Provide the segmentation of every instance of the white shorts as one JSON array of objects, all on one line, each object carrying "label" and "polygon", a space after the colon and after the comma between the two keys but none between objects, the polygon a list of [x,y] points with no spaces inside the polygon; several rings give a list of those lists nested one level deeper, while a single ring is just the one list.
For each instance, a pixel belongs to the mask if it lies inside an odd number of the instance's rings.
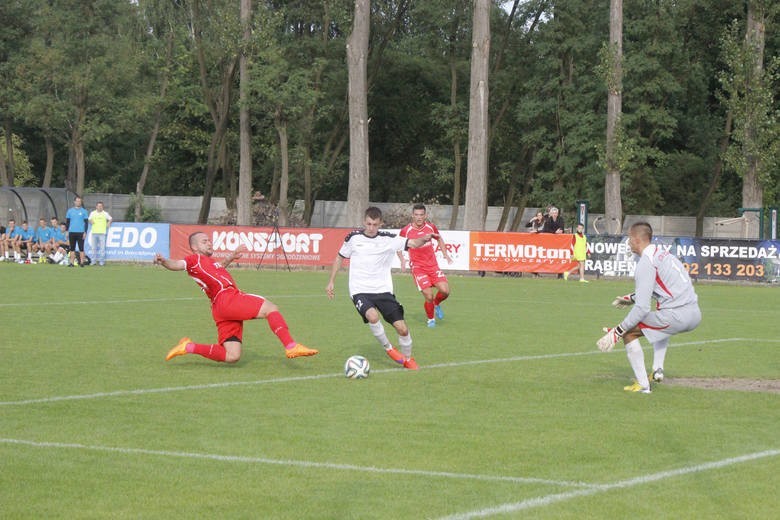
[{"label": "white shorts", "polygon": [[673,335],[693,330],[698,326],[701,320],[701,313],[697,303],[682,307],[666,309],[662,309],[649,313],[637,326],[643,335],[652,343],[666,339]]}]

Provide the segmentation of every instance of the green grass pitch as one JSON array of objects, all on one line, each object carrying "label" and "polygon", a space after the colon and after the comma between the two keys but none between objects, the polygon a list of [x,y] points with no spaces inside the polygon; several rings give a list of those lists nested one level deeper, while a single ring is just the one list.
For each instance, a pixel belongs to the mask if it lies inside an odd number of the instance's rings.
[{"label": "green grass pitch", "polygon": [[[4,328],[0,345],[0,516],[4,519],[49,518],[162,518],[386,519],[453,518],[772,518],[780,508],[780,393],[700,388],[673,384],[676,378],[780,379],[779,288],[697,284],[704,320],[697,330],[674,338],[667,356],[665,381],[650,396],[625,393],[631,374],[623,349],[602,355],[594,346],[603,326],[618,324],[625,312],[611,308],[612,297],[631,291],[632,281],[595,280],[588,284],[553,279],[451,276],[452,297],[444,305],[445,317],[434,330],[426,327],[421,298],[408,275],[395,276],[397,297],[404,304],[420,372],[404,371],[386,357],[352,307],[347,294],[347,274],[339,274],[335,301],[326,298],[327,271],[233,270],[241,289],[264,295],[279,305],[296,340],[321,351],[319,356],[289,360],[263,320],[246,322],[243,357],[237,365],[218,364],[194,355],[163,361],[167,350],[185,334],[202,343],[216,339],[207,300],[186,275],[139,264],[73,269],[54,266],[0,264],[0,313]],[[371,377],[358,381],[343,378],[343,362],[352,354],[362,354],[371,361]]]}]

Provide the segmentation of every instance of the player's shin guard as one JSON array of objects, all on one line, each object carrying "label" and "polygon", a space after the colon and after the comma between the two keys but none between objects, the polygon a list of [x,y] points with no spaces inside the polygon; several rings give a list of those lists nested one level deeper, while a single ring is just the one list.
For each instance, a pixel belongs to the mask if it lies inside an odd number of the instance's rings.
[{"label": "player's shin guard", "polygon": [[412,342],[411,335],[407,334],[406,336],[399,336],[399,349],[406,358],[410,358],[412,355]]},{"label": "player's shin guard", "polygon": [[372,333],[382,347],[386,349],[390,347],[390,343],[387,337],[382,323],[379,321],[375,323],[369,322],[369,326]]},{"label": "player's shin guard", "polygon": [[439,291],[434,298],[434,305],[436,306],[440,305],[440,303],[447,299],[449,295],[448,293],[443,293]]},{"label": "player's shin guard", "polygon": [[270,329],[279,339],[285,348],[293,348],[296,344],[291,335],[285,320],[279,311],[275,311],[268,314],[266,318]]},{"label": "player's shin guard", "polygon": [[226,350],[224,346],[217,344],[203,344],[189,343],[186,350],[190,353],[197,354],[209,359],[219,362],[224,362],[226,358]]},{"label": "player's shin guard", "polygon": [[434,309],[435,305],[433,302],[425,301],[424,304],[424,308],[426,315],[428,319],[433,319],[434,317]]},{"label": "player's shin guard", "polygon": [[653,371],[664,368],[665,357],[669,343],[669,337],[653,344],[654,351],[653,366],[652,364]]},{"label": "player's shin guard", "polygon": [[645,366],[644,358],[644,354],[641,347],[639,339],[635,339],[626,344],[626,351],[629,362],[634,372],[636,381],[643,387],[648,388],[650,384],[648,378]]}]

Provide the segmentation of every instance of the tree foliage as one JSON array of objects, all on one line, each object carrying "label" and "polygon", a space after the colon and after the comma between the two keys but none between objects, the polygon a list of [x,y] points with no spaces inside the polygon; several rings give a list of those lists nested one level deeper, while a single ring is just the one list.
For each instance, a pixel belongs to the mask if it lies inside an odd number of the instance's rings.
[{"label": "tree foliage", "polygon": [[[251,38],[243,42],[237,0],[11,0],[0,4],[0,116],[3,156],[0,181],[9,183],[29,159],[27,184],[66,186],[79,190],[135,193],[145,164],[149,172],[140,194],[237,195],[239,143],[238,55],[246,50],[249,84],[247,100],[251,129],[252,188],[277,201],[284,185],[289,199],[305,199],[307,220],[315,199],[346,199],[349,180],[349,140],[347,48],[355,3],[351,0],[270,0],[252,3]],[[616,156],[621,172],[622,213],[737,214],[746,162],[758,157],[764,206],[779,206],[778,54],[780,46],[778,3],[765,0],[634,0],[623,5],[622,111]],[[604,53],[609,50],[609,0],[493,0],[490,11],[487,203],[506,207],[501,229],[513,229],[509,208],[555,204],[569,212],[577,199],[590,200],[592,212],[604,212],[607,99]],[[471,0],[371,0],[367,72],[367,105],[371,201],[421,201],[462,204],[466,175],[472,12]],[[761,10],[764,24],[763,75],[748,85],[753,54],[744,42],[749,8]]]}]

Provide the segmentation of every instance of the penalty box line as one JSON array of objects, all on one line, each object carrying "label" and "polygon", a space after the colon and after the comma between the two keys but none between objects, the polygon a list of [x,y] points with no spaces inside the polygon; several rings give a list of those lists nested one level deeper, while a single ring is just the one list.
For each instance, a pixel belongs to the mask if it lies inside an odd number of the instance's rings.
[{"label": "penalty box line", "polygon": [[245,456],[211,454],[207,453],[144,449],[145,448],[127,448],[74,443],[42,442],[20,439],[0,438],[0,444],[67,450],[77,450],[116,453],[124,455],[138,455],[162,457],[169,457],[226,462],[283,466],[290,467],[347,471],[387,475],[399,475],[414,476],[520,484],[538,484],[562,487],[588,488],[600,488],[600,485],[582,482],[553,480],[541,478],[475,474],[398,468],[384,468],[373,466],[363,466],[347,464]]},{"label": "penalty box line", "polygon": [[517,512],[540,507],[544,507],[576,498],[590,496],[619,489],[626,489],[677,477],[724,468],[730,466],[772,457],[780,455],[780,448],[768,450],[710,462],[650,474],[592,487],[547,495],[473,511],[456,514],[440,518],[440,520],[467,520]]},{"label": "penalty box line", "polygon": [[[343,373],[329,373],[305,376],[297,376],[249,381],[240,381],[156,388],[113,391],[28,399],[13,401],[0,401],[0,406],[16,406],[53,403],[63,401],[85,400],[116,397],[133,396],[184,391],[218,389],[239,386],[248,386],[316,380],[343,377]],[[452,368],[485,364],[540,360],[604,354],[595,349],[591,351],[520,356],[505,358],[486,359],[426,365],[421,368],[426,370],[431,369]],[[780,342],[780,340],[739,338],[726,338],[720,339],[687,342],[670,344],[669,348],[697,345],[746,341],[757,342]],[[400,369],[394,368],[373,370],[372,374],[383,373],[404,373]],[[611,353],[618,353],[618,349]]]}]

